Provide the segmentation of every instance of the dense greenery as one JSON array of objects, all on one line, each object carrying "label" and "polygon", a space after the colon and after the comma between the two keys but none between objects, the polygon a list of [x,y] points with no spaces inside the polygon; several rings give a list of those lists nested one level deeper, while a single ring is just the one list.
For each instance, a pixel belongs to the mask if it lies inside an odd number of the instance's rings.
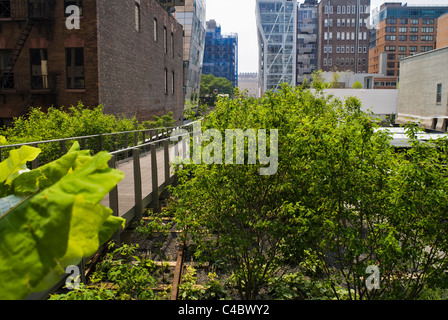
[{"label": "dense greenery", "polygon": [[[177,200],[170,205],[179,227],[184,230],[184,236],[196,245],[196,257],[225,265],[232,273],[241,298],[254,299],[271,286],[274,278],[280,284],[279,274],[289,274],[291,267],[299,267],[300,273],[332,290],[332,298],[365,299],[418,299],[428,287],[442,289],[446,287],[447,251],[448,173],[446,168],[448,140],[444,139],[420,144],[415,137],[416,127],[408,126],[409,138],[413,148],[398,152],[390,145],[391,136],[386,132],[376,130],[378,126],[372,116],[361,111],[360,101],[350,97],[345,103],[326,95],[320,90],[326,87],[314,78],[313,84],[316,94],[301,87],[293,88],[284,85],[278,93],[270,92],[259,100],[247,99],[241,95],[233,99],[221,99],[212,113],[203,120],[202,129],[218,129],[224,138],[226,129],[278,129],[278,172],[274,175],[259,175],[260,163],[248,165],[246,152],[246,165],[213,164],[182,164],[179,168],[180,184],[172,190]],[[381,279],[379,290],[368,290],[365,281],[370,274],[366,270],[371,264],[379,267]],[[210,152],[213,142],[202,141],[202,153]]]},{"label": "dense greenery", "polygon": [[35,159],[40,152],[40,149],[24,146],[19,149],[11,151],[9,158],[0,163],[0,299],[23,299],[33,292],[44,291],[57,283],[65,273],[65,267],[79,264],[82,258],[94,254],[100,245],[109,239],[124,222],[122,218],[112,216],[112,210],[100,204],[105,195],[123,178],[123,173],[108,167],[107,163],[110,158],[109,153],[103,152],[91,157],[89,151],[81,151],[76,142],[66,155],[55,161],[34,170],[27,170],[26,163]]},{"label": "dense greenery", "polygon": [[[44,112],[39,108],[32,108],[26,116],[15,118],[12,127],[3,128],[0,132],[0,136],[5,136],[9,144],[59,139],[129,131],[136,130],[166,127],[172,127],[175,123],[172,112],[160,117],[154,116],[152,121],[138,122],[135,117],[129,118],[105,114],[101,105],[93,108],[86,107],[80,101],[77,106],[57,108],[53,107]],[[42,164],[58,159],[63,153],[60,143],[55,142],[39,145],[42,151],[39,160]],[[103,149],[111,151],[118,145],[124,145],[124,135],[117,136],[105,136],[102,142]],[[101,151],[101,144],[98,138],[86,139],[86,149],[92,150],[93,154]],[[128,141],[131,144],[134,140],[134,136],[129,134]],[[6,150],[1,154],[6,157]],[[0,144],[7,144],[0,141]]]},{"label": "dense greenery", "polygon": [[214,105],[215,101],[216,101],[217,95],[225,95],[232,96],[234,91],[233,85],[231,81],[225,78],[220,77],[216,77],[212,74],[203,75],[201,76],[200,97],[201,101],[208,104],[210,106]]}]

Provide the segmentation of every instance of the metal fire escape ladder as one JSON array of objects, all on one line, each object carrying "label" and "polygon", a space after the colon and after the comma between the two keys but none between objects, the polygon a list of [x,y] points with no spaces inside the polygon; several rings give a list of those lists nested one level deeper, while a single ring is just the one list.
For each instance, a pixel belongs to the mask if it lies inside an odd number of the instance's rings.
[{"label": "metal fire escape ladder", "polygon": [[14,68],[28,38],[35,23],[34,19],[27,18],[26,22],[21,31],[20,35],[15,44],[11,55],[7,63],[0,76],[1,82],[1,88],[3,88],[7,80],[7,76],[13,72]]}]

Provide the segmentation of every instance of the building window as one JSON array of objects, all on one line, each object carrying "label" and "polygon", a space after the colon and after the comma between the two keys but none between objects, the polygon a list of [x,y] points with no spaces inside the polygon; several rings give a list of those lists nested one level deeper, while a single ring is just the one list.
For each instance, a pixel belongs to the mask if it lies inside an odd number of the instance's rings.
[{"label": "building window", "polygon": [[172,71],[171,88],[171,92],[174,96],[175,90],[175,73],[176,72]]},{"label": "building window", "polygon": [[163,35],[164,47],[165,54],[169,53],[168,52],[168,48],[167,33],[167,29],[164,25],[163,31]]},{"label": "building window", "polygon": [[433,47],[431,46],[421,46],[421,50],[419,51],[424,52],[425,52],[433,50]]},{"label": "building window", "polygon": [[71,14],[66,12],[66,8],[73,5],[78,7],[79,8],[79,12],[80,16],[83,16],[83,5],[82,0],[64,0],[64,16],[68,16]]},{"label": "building window", "polygon": [[171,54],[173,58],[174,56],[174,34],[175,33],[171,32]]},{"label": "building window", "polygon": [[10,0],[4,1],[6,0],[1,0],[0,3],[0,18],[6,18],[11,17],[11,5]]},{"label": "building window", "polygon": [[347,14],[350,14],[350,6],[347,6]]},{"label": "building window", "polygon": [[395,51],[396,50],[396,46],[385,46],[385,51]]},{"label": "building window", "polygon": [[407,29],[409,28],[406,27],[399,27],[399,32],[402,33],[407,33]]},{"label": "building window", "polygon": [[422,33],[433,33],[434,31],[434,27],[422,27],[421,30]]},{"label": "building window", "polygon": [[408,19],[406,18],[400,18],[399,21],[399,23],[403,25],[403,24],[407,24],[408,23]]},{"label": "building window", "polygon": [[168,94],[168,71],[165,67],[164,72],[164,88],[165,94]]},{"label": "building window", "polygon": [[394,35],[386,35],[385,38],[386,41],[396,41],[396,36]]},{"label": "building window", "polygon": [[410,24],[415,25],[419,24],[419,19],[410,19]]},{"label": "building window", "polygon": [[397,24],[397,19],[395,18],[389,18],[386,20],[386,24]]},{"label": "building window", "polygon": [[417,27],[410,27],[410,32],[413,33],[418,33],[419,28]]},{"label": "building window", "polygon": [[0,74],[3,74],[3,76],[0,80],[0,87],[3,89],[14,89],[14,75],[13,71],[11,72],[5,72],[6,67],[9,61],[12,54],[12,50],[10,50],[0,49]]},{"label": "building window", "polygon": [[346,12],[345,6],[342,6],[342,14],[345,14]]},{"label": "building window", "polygon": [[421,37],[421,41],[433,41],[434,39],[433,35],[422,35]]},{"label": "building window", "polygon": [[154,41],[158,41],[158,25],[157,20],[158,19],[154,18],[153,23],[153,33]]},{"label": "building window", "polygon": [[418,48],[417,46],[409,46],[409,52],[417,52]]},{"label": "building window", "polygon": [[136,1],[135,3],[135,27],[136,31],[140,32],[140,6]]},{"label": "building window", "polygon": [[416,35],[410,35],[410,41],[418,41],[418,36]]},{"label": "building window", "polygon": [[345,53],[345,46],[341,46],[340,51],[341,49],[341,53]]},{"label": "building window", "polygon": [[396,27],[386,27],[386,33],[396,33],[397,30]]},{"label": "building window", "polygon": [[337,6],[337,14],[340,14],[341,12],[341,6]]},{"label": "building window", "polygon": [[437,91],[436,102],[437,104],[441,104],[442,98],[442,84],[440,83],[438,84],[437,85]]},{"label": "building window", "polygon": [[84,68],[84,48],[66,48],[66,59],[67,81],[67,89],[85,89]]},{"label": "building window", "polygon": [[49,89],[48,78],[48,66],[47,49],[30,49],[31,85],[31,89]]},{"label": "building window", "polygon": [[434,19],[422,19],[422,24],[425,25],[430,25],[434,24]]},{"label": "building window", "polygon": [[407,35],[399,35],[399,41],[407,41]]},{"label": "building window", "polygon": [[407,46],[399,46],[398,49],[399,52],[406,52],[407,50]]}]

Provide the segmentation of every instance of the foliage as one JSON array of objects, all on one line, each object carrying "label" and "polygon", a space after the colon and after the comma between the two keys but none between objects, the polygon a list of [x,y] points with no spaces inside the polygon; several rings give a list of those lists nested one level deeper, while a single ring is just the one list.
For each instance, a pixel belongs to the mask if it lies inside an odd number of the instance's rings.
[{"label": "foliage", "polygon": [[363,87],[362,83],[359,81],[355,81],[353,84],[352,88],[355,89],[362,89]]},{"label": "foliage", "polygon": [[146,129],[161,128],[165,128],[172,127],[175,125],[175,121],[173,117],[173,112],[171,111],[166,115],[161,116],[163,117],[153,116],[153,121],[143,121],[141,125],[142,127]]},{"label": "foliage", "polygon": [[[242,95],[231,99],[221,99],[212,113],[203,119],[202,130],[217,129],[224,138],[225,129],[278,129],[278,169],[275,175],[261,176],[258,171],[263,165],[259,163],[249,165],[247,152],[244,165],[212,163],[184,164],[179,169],[180,184],[172,191],[177,200],[173,206],[179,228],[184,230],[184,236],[197,246],[196,255],[211,260],[227,257],[229,264],[228,269],[233,272],[240,296],[244,299],[255,299],[271,279],[282,270],[286,272],[291,263],[302,265],[305,273],[316,279],[324,280],[332,289],[337,299],[345,298],[337,288],[344,286],[349,299],[417,299],[428,285],[438,288],[446,276],[444,272],[447,268],[447,222],[448,202],[447,139],[424,143],[417,141],[414,127],[408,126],[409,139],[414,148],[397,153],[390,143],[390,133],[376,130],[378,125],[370,114],[361,111],[361,101],[352,97],[343,102],[323,92],[325,85],[320,82],[318,73],[313,79],[314,93],[301,87],[292,88],[284,85],[279,92],[269,92],[259,100],[248,100]],[[381,286],[379,290],[368,290],[365,281],[369,275],[365,269],[372,265],[380,266]],[[203,141],[201,151],[211,152],[212,142]]]},{"label": "foliage", "polygon": [[76,142],[65,156],[35,170],[26,170],[26,161],[32,161],[40,153],[40,149],[24,146],[17,150],[11,151],[10,157],[0,164],[0,202],[2,206],[0,217],[0,294],[0,299],[22,299],[33,292],[43,291],[56,283],[64,273],[67,266],[79,264],[82,258],[94,254],[100,245],[109,239],[116,230],[124,223],[123,219],[111,215],[112,210],[101,205],[101,200],[123,177],[123,173],[107,166],[110,155],[104,152],[91,157],[88,151],[81,151]]},{"label": "foliage", "polygon": [[109,249],[115,249],[108,252],[106,258],[101,261],[97,264],[95,273],[92,279],[93,284],[105,281],[110,282],[114,284],[114,292],[116,300],[126,300],[130,299],[147,300],[157,299],[158,297],[153,291],[156,281],[154,274],[157,268],[153,260],[140,257],[134,253],[139,248],[138,244],[131,245],[123,244],[117,248],[112,241],[109,245]]},{"label": "foliage", "polygon": [[[146,121],[140,124],[135,117],[129,119],[124,117],[116,116],[104,113],[102,104],[92,108],[84,106],[80,101],[77,106],[57,108],[53,107],[44,112],[39,108],[32,108],[28,115],[13,119],[15,124],[11,127],[0,129],[0,135],[5,136],[10,144],[41,141],[104,134],[130,131],[140,129],[148,129],[160,127],[174,126],[173,112],[171,112],[161,117],[155,116],[153,121]],[[100,138],[92,138],[86,139],[86,149],[90,149],[94,153],[104,150],[112,151],[118,145],[124,145],[125,140],[124,135],[114,136],[109,136],[105,135],[101,144]],[[60,143],[56,142],[54,143],[48,143],[39,145],[42,151],[38,161],[41,163],[47,163],[60,157],[64,153]],[[134,135],[128,135],[128,141],[133,143]],[[1,141],[0,144],[6,144]]]},{"label": "foliage", "polygon": [[[335,300],[336,298],[335,292],[329,283],[324,281],[314,280],[304,276],[300,271],[296,273],[289,273],[282,277],[277,277],[271,280],[270,287],[273,298],[277,300]],[[347,299],[348,295],[347,290],[340,288],[336,288],[337,292],[337,296],[341,299]]]},{"label": "foliage", "polygon": [[81,301],[90,300],[115,300],[115,294],[112,289],[107,289],[103,287],[99,287],[92,285],[89,286],[82,283],[79,283],[79,288],[68,291],[67,293],[55,294],[50,295],[49,300],[83,300]]},{"label": "foliage", "polygon": [[171,223],[164,223],[161,217],[154,213],[150,212],[149,212],[148,216],[144,219],[141,220],[136,227],[135,231],[140,234],[147,236],[149,238],[153,237],[155,232],[161,233],[165,235],[167,235],[168,234],[171,227]]},{"label": "foliage", "polygon": [[231,81],[225,78],[220,77],[216,77],[212,74],[203,75],[201,77],[200,96],[201,100],[206,101],[208,106],[213,106],[216,100],[217,95],[229,95],[230,98],[233,94],[233,89],[234,91],[233,85]]},{"label": "foliage", "polygon": [[216,300],[225,299],[227,296],[226,292],[223,286],[218,281],[216,273],[209,273],[207,282],[202,285],[198,285],[197,282],[196,270],[193,266],[188,266],[186,274],[182,277],[182,284],[179,285],[179,298],[182,300]]}]

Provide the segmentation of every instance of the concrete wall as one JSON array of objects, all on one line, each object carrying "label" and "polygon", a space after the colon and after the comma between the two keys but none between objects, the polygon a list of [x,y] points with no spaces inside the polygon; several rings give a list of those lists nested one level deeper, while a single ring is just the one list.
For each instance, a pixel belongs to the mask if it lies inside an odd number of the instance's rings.
[{"label": "concrete wall", "polygon": [[393,115],[397,114],[398,94],[398,90],[392,89],[326,89],[323,91],[327,94],[335,96],[334,97],[344,101],[349,97],[353,96],[358,98],[362,103],[362,110],[367,112],[372,112],[376,115]]},{"label": "concrete wall", "polygon": [[[424,128],[433,129],[442,122],[435,123],[435,119],[448,117],[448,74],[446,70],[448,63],[448,47],[405,58],[401,62],[400,71],[401,69],[397,122],[404,123],[408,122],[410,117],[417,119],[422,118]],[[437,86],[440,82],[442,85],[442,96],[441,103],[436,103]]]}]

